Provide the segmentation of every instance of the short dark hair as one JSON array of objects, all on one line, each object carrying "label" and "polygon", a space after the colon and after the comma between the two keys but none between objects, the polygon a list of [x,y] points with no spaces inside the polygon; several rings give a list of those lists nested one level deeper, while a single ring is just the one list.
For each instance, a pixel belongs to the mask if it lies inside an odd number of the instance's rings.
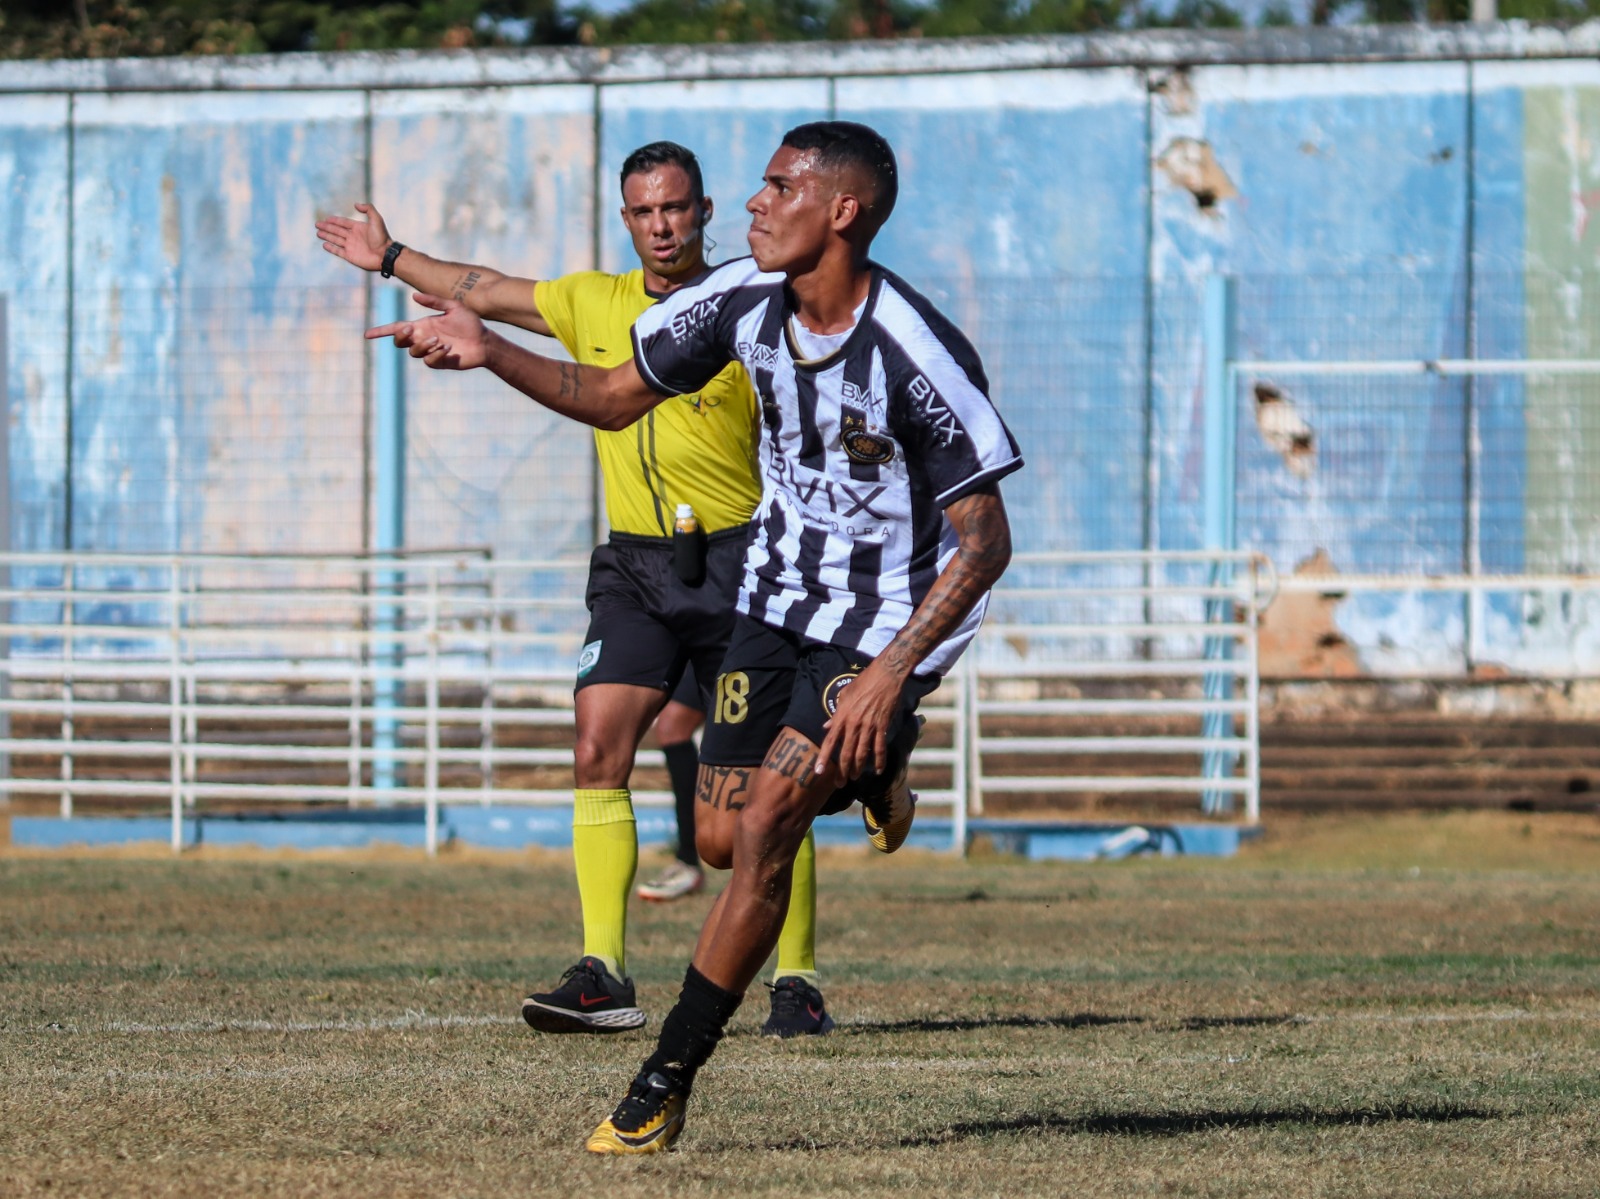
[{"label": "short dark hair", "polygon": [[636,174],[645,174],[665,165],[675,165],[684,170],[690,180],[694,201],[704,200],[704,188],[701,167],[695,154],[686,147],[671,141],[656,141],[637,148],[624,159],[620,175],[620,185],[625,186],[627,179]]},{"label": "short dark hair", "polygon": [[832,120],[804,124],[787,131],[781,145],[798,150],[815,151],[817,162],[825,168],[838,169],[857,168],[865,172],[874,185],[873,195],[865,204],[865,213],[869,222],[869,231],[874,232],[887,220],[895,205],[898,191],[898,176],[895,156],[887,140],[870,127],[855,122]]}]

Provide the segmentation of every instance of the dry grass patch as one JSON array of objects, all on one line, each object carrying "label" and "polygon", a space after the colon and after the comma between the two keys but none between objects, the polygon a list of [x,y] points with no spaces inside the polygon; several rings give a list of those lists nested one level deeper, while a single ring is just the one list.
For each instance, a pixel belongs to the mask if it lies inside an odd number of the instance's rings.
[{"label": "dry grass patch", "polygon": [[[550,982],[579,952],[570,862],[550,854],[210,856],[0,856],[0,1194],[695,1195],[835,1194],[1309,1196],[1593,1195],[1600,1165],[1600,885],[1593,819],[1481,815],[1283,821],[1237,859],[1038,865],[997,858],[958,864],[928,855],[823,854],[819,946],[838,1033],[798,1045],[759,1038],[765,993],[753,993],[695,1095],[681,1149],[663,1161],[592,1162],[578,1148],[648,1048],[648,1037],[558,1038],[533,1035],[514,1015],[528,984]],[[630,966],[653,1018],[665,1013],[708,896],[678,905],[634,908]]]}]

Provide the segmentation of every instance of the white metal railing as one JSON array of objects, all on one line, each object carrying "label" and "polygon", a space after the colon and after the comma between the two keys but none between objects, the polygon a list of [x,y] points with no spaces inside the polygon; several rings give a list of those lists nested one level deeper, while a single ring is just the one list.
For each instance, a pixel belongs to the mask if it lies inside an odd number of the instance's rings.
[{"label": "white metal railing", "polygon": [[[174,849],[183,845],[183,820],[208,804],[421,804],[429,852],[437,846],[440,804],[570,804],[572,667],[584,636],[584,561],[495,562],[474,554],[442,553],[394,557],[253,557],[212,555],[0,554],[2,752],[10,759],[0,792],[54,797],[69,818],[79,797],[167,803]],[[953,847],[965,847],[967,812],[981,812],[983,793],[1006,790],[1165,791],[1245,795],[1247,819],[1257,816],[1254,624],[1258,562],[1244,555],[1023,555],[994,597],[990,622],[954,677],[922,705],[931,727],[916,755],[917,771],[946,781],[918,791],[924,808],[950,810]],[[996,767],[1007,756],[1117,753],[1194,760],[1191,773],[1021,777]],[[1104,728],[1078,737],[1027,737],[995,730],[995,719],[1098,720]],[[1145,689],[1188,679],[1167,696],[1061,695],[1111,680],[1142,680]],[[1132,735],[1125,726],[1147,718],[1220,722],[1190,736]],[[666,792],[640,791],[642,805],[665,805]]]},{"label": "white metal railing", "polygon": [[[1213,815],[1232,811],[1237,796],[1246,822],[1258,822],[1260,792],[1258,618],[1276,580],[1269,561],[1254,553],[1159,552],[1018,554],[973,648],[966,682],[973,758],[969,772],[970,808],[981,813],[986,795],[1001,793],[1198,794]],[[1051,766],[1045,773],[1016,765],[1041,758]],[[995,759],[1013,759],[1008,769]]]}]

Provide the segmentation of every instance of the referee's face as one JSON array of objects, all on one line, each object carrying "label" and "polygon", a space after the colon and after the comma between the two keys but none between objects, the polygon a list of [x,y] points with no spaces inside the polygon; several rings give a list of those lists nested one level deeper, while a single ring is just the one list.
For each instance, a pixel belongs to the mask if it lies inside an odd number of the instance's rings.
[{"label": "referee's face", "polygon": [[748,237],[753,258],[760,270],[800,274],[812,268],[821,257],[833,226],[835,202],[838,195],[837,180],[817,169],[813,152],[784,146],[772,157],[765,173],[763,187],[745,205],[752,218]]},{"label": "referee's face", "polygon": [[710,213],[710,199],[696,197],[688,172],[674,164],[666,164],[648,171],[632,174],[623,182],[623,219],[641,263],[647,271],[668,279],[696,275],[703,269],[702,227]]}]

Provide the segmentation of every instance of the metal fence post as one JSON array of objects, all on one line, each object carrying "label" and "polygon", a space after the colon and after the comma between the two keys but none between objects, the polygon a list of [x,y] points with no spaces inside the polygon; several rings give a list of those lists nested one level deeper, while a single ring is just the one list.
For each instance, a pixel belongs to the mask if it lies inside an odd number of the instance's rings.
[{"label": "metal fence post", "polygon": [[[375,582],[380,601],[375,607],[373,625],[378,633],[397,633],[393,638],[381,636],[374,639],[373,787],[381,806],[394,802],[382,793],[392,791],[396,784],[396,764],[394,756],[399,730],[394,710],[403,691],[399,673],[405,661],[404,632],[404,577],[393,558],[383,563],[384,556],[395,555],[404,545],[406,410],[404,387],[404,350],[382,344],[376,349],[375,398],[375,552],[381,561]],[[402,319],[404,296],[397,288],[382,288],[376,293],[377,321],[388,324]]]},{"label": "metal fence post", "polygon": [[427,658],[424,786],[425,792],[425,846],[428,856],[436,855],[438,846],[440,725],[439,719],[440,619],[439,563],[428,565],[427,617]]},{"label": "metal fence post", "polygon": [[[9,554],[11,549],[9,500],[10,496],[9,446],[10,402],[8,348],[9,331],[7,297],[0,293],[0,418],[0,483],[0,553]],[[0,639],[0,680],[0,700],[9,700],[11,696],[9,654],[12,637],[7,635]],[[0,741],[9,741],[11,734],[10,709],[0,705]],[[10,779],[10,751],[0,749],[0,778]],[[12,585],[10,566],[0,564],[0,589],[9,589]],[[0,604],[0,622],[10,623],[12,618],[11,602],[7,600]],[[0,802],[0,806],[9,806],[9,792]]]},{"label": "metal fence post", "polygon": [[981,816],[984,811],[984,797],[982,784],[980,691],[978,661],[979,639],[975,636],[962,660],[963,666],[960,682],[964,692],[963,715],[965,730],[964,752],[965,756],[965,804],[969,816]]},{"label": "metal fence post", "polygon": [[59,805],[60,815],[64,820],[73,817],[74,795],[72,785],[74,774],[73,746],[75,738],[74,688],[73,667],[75,652],[75,591],[77,576],[75,566],[70,561],[62,567],[62,622],[61,635],[62,657],[62,679],[61,750],[59,771],[62,784]]},{"label": "metal fence post", "polygon": [[965,856],[967,852],[967,810],[970,799],[968,772],[968,676],[971,671],[975,649],[969,645],[970,652],[957,662],[958,672],[953,730],[952,786],[955,793],[955,802],[952,806],[952,849],[957,856]]},{"label": "metal fence post", "polygon": [[184,737],[182,671],[181,660],[182,626],[181,560],[175,557],[168,561],[169,577],[168,591],[170,652],[169,665],[169,719],[171,794],[171,847],[175,853],[183,848],[183,743]]},{"label": "metal fence post", "polygon": [[[1211,586],[1221,588],[1232,584],[1232,563],[1222,557],[1236,549],[1236,455],[1238,411],[1233,364],[1235,360],[1235,284],[1231,278],[1213,275],[1206,280],[1203,320],[1203,483],[1205,548],[1220,555],[1211,568]],[[1204,697],[1221,705],[1233,699],[1233,680],[1231,669],[1206,674],[1204,681]],[[1231,777],[1236,754],[1230,750],[1205,749],[1202,772],[1207,779]],[[1207,709],[1201,721],[1205,738],[1232,738],[1234,721],[1231,712]],[[1207,624],[1232,623],[1234,607],[1230,598],[1218,595],[1206,599]],[[1205,659],[1229,661],[1234,653],[1231,633],[1206,637]],[[1232,811],[1232,796],[1227,790],[1205,790],[1201,808],[1211,814]]]}]

